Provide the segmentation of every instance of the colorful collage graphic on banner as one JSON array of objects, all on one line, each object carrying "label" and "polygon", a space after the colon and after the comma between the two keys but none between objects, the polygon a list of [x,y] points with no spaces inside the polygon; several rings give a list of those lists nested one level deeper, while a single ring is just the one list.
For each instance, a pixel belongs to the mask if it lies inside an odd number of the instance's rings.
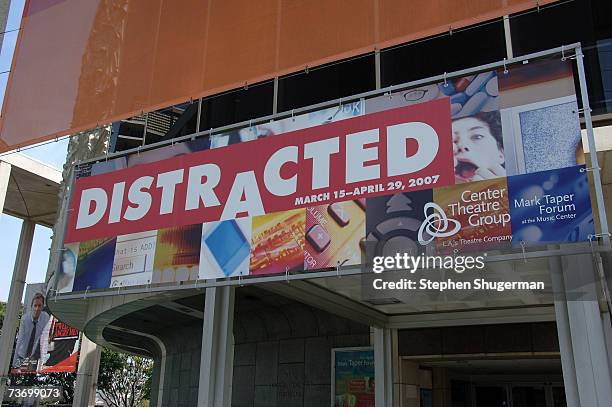
[{"label": "colorful collage graphic on banner", "polygon": [[[556,60],[533,62],[510,69],[483,73],[387,95],[218,136],[208,143],[197,140],[96,164],[81,173],[82,191],[96,190],[96,179],[106,179],[98,189],[106,196],[78,207],[92,221],[82,228],[87,237],[98,227],[94,222],[107,222],[98,238],[67,243],[58,286],[60,292],[253,275],[269,275],[361,264],[367,243],[375,245],[377,253],[442,253],[487,251],[513,247],[585,241],[595,232],[581,137],[571,63]],[[197,154],[212,154],[211,148],[222,147],[229,162],[234,151],[240,157],[259,157],[261,145],[274,150],[267,162],[247,171],[249,162],[230,163],[228,171],[239,171],[233,185],[221,186],[222,200],[200,183],[194,193],[184,180],[203,182],[223,177],[211,169],[216,159],[214,155],[198,167],[185,160]],[[125,210],[125,219],[147,206],[141,195],[151,186],[158,161],[168,177],[156,180],[162,202],[153,204],[162,216],[143,215],[126,234],[107,236],[130,222],[112,218],[116,196],[128,195],[132,201]],[[200,211],[174,213],[177,207],[189,207],[224,205],[211,217]],[[151,178],[137,190],[125,184]],[[126,179],[123,183],[108,184],[114,173]],[[380,132],[365,130],[370,118]],[[313,162],[310,166],[300,160],[298,153]],[[292,131],[292,137],[269,137]],[[157,224],[174,226],[143,230]],[[347,139],[359,136],[357,147]],[[304,176],[303,167],[311,168],[311,174]],[[345,138],[331,138],[344,130]],[[407,176],[400,170],[413,168]],[[290,138],[296,145],[283,144]],[[236,201],[227,215],[232,198]],[[279,175],[269,175],[273,167]],[[164,199],[167,192],[177,194]],[[197,219],[211,219],[192,224]]]}]

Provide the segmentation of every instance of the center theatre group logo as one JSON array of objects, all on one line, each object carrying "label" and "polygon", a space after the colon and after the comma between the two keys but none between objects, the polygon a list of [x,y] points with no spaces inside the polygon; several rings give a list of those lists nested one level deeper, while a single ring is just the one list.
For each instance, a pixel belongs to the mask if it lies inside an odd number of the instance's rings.
[{"label": "center theatre group logo", "polygon": [[[461,225],[457,220],[448,218],[446,214],[440,206],[432,202],[424,204],[424,212],[425,218],[418,231],[418,239],[420,244],[425,245],[429,244],[436,237],[449,237],[459,232]],[[431,209],[431,213],[427,212]]]}]

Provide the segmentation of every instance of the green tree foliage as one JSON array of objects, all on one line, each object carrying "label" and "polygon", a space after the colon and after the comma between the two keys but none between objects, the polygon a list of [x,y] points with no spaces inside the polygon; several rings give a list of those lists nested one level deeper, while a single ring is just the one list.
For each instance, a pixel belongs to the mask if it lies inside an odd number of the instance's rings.
[{"label": "green tree foliage", "polygon": [[47,373],[43,374],[29,374],[9,375],[9,381],[11,386],[45,387],[46,386],[56,386],[62,388],[62,404],[70,404],[73,402],[74,394],[74,385],[76,378],[76,373]]},{"label": "green tree foliage", "polygon": [[4,302],[0,302],[0,331],[1,331],[3,326],[3,322],[6,310],[6,303]]},{"label": "green tree foliage", "polygon": [[153,366],[153,360],[138,356],[115,352],[109,349],[104,349],[101,356],[98,380],[98,389],[101,397],[109,407],[137,407],[150,396],[151,379]]}]

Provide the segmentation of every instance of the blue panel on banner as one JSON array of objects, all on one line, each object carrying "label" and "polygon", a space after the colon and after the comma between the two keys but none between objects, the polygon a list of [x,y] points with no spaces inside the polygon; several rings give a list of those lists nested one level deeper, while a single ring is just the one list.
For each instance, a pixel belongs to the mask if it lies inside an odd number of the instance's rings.
[{"label": "blue panel on banner", "polygon": [[522,241],[526,243],[554,243],[588,241],[590,235],[594,234],[594,224],[587,176],[584,165],[509,177],[508,184],[513,242],[516,246]]}]

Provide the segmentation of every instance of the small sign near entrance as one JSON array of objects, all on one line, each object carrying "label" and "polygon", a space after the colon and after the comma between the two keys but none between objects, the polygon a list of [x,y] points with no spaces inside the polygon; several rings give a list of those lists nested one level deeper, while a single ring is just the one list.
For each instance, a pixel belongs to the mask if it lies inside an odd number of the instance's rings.
[{"label": "small sign near entrance", "polygon": [[372,348],[338,348],[332,350],[332,405],[336,407],[375,407],[375,381],[374,352]]}]

